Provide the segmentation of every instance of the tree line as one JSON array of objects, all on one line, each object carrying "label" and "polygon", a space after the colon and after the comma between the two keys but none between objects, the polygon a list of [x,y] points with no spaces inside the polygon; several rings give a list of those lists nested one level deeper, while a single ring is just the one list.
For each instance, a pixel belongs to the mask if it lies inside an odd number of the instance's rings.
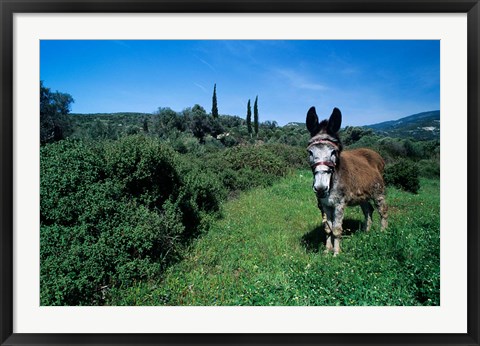
[{"label": "tree line", "polygon": [[[63,139],[70,136],[97,139],[116,139],[123,134],[130,135],[141,133],[148,133],[152,131],[164,139],[171,135],[172,131],[189,132],[204,145],[208,136],[218,139],[230,146],[242,142],[244,133],[237,127],[245,125],[249,138],[266,139],[259,136],[259,130],[263,127],[267,138],[269,130],[273,130],[277,127],[277,123],[268,121],[263,124],[259,123],[258,96],[256,96],[253,107],[253,125],[252,122],[252,112],[250,98],[247,103],[247,113],[245,119],[237,117],[223,116],[219,114],[217,98],[217,85],[214,83],[212,99],[212,109],[209,115],[201,105],[196,104],[190,108],[186,108],[180,112],[176,112],[167,107],[161,107],[155,112],[151,114],[132,113],[133,116],[141,115],[141,125],[138,124],[138,119],[134,122],[124,117],[119,117],[113,121],[107,117],[97,115],[77,117],[70,116],[71,105],[74,101],[73,97],[69,94],[57,91],[53,92],[40,81],[40,141],[42,145]],[[118,121],[124,119],[124,124]],[[233,127],[235,133],[230,132]],[[237,139],[233,139],[236,135]]]}]

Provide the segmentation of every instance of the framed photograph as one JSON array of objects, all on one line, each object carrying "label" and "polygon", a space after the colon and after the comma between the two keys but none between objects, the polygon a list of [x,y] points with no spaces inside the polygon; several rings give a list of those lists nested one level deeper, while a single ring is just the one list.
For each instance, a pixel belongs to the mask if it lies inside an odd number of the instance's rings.
[{"label": "framed photograph", "polygon": [[475,1],[190,1],[33,1],[1,0],[1,168],[0,189],[1,245],[0,340],[2,345],[283,344],[293,345],[418,344],[479,345],[478,177],[480,4]]}]

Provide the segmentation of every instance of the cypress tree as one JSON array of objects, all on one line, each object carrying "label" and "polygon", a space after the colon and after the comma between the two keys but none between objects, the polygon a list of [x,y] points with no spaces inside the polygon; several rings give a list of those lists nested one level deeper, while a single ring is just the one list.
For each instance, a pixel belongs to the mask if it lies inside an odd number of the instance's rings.
[{"label": "cypress tree", "polygon": [[247,115],[246,120],[248,133],[251,135],[252,133],[251,116],[251,109],[250,100],[249,98],[247,105]]},{"label": "cypress tree", "polygon": [[214,87],[212,101],[212,114],[213,118],[218,118],[218,110],[217,103],[216,88],[216,84],[214,84]]},{"label": "cypress tree", "polygon": [[259,122],[258,109],[258,96],[257,94],[254,104],[254,127],[255,133],[258,137]]}]

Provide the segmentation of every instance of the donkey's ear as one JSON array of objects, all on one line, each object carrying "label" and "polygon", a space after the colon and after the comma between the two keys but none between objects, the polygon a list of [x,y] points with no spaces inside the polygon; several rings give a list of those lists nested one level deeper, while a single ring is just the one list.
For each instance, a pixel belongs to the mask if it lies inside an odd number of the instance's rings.
[{"label": "donkey's ear", "polygon": [[340,111],[338,108],[334,108],[332,113],[328,121],[327,129],[327,133],[332,134],[336,134],[339,130],[341,126],[342,116]]},{"label": "donkey's ear", "polygon": [[315,107],[312,106],[308,111],[306,119],[306,124],[307,128],[311,135],[312,136],[313,136],[317,133],[319,129],[319,125],[318,116],[317,116]]}]

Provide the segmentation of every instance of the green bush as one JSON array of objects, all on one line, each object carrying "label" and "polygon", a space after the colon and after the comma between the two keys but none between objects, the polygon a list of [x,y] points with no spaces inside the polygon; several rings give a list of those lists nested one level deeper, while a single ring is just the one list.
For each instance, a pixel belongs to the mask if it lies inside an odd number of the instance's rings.
[{"label": "green bush", "polygon": [[417,165],[419,170],[419,175],[426,178],[440,178],[440,163],[438,159],[429,159],[425,160],[422,160],[418,161]]},{"label": "green bush", "polygon": [[42,224],[74,225],[83,212],[86,206],[84,202],[85,191],[93,184],[101,180],[104,174],[99,166],[99,162],[101,162],[101,156],[87,145],[81,142],[65,141],[60,141],[53,144],[41,147],[40,156],[41,160],[40,165],[41,172],[40,187],[41,198],[40,203]]},{"label": "green bush", "polygon": [[402,159],[395,163],[386,167],[384,175],[386,185],[391,185],[409,192],[417,193],[420,187],[418,166],[412,162],[408,160]]},{"label": "green bush", "polygon": [[[214,174],[227,191],[233,192],[239,190],[244,190],[259,186],[270,186],[277,178],[285,176],[294,169],[301,167],[306,164],[306,157],[305,150],[301,148],[294,148],[286,145],[278,144],[252,145],[237,146],[212,152],[200,158],[197,163],[203,169],[207,170]],[[191,158],[192,162],[197,158]]]},{"label": "green bush", "polygon": [[146,280],[160,276],[168,264],[176,260],[189,240],[208,228],[213,217],[218,214],[220,202],[225,196],[225,192],[215,177],[200,171],[195,166],[166,145],[146,136],[130,136],[114,142],[108,141],[89,143],[78,141],[63,141],[41,147],[41,200],[41,305],[101,305],[109,291],[132,285],[139,280]]},{"label": "green bush", "polygon": [[175,191],[181,183],[181,178],[176,168],[178,159],[176,154],[169,146],[163,145],[156,141],[144,136],[128,136],[119,141],[111,142],[107,142],[104,146],[104,161],[102,166],[105,171],[105,175],[113,179],[121,185],[123,191],[128,197],[137,199],[143,204],[149,207],[155,207],[160,208],[163,204]]},{"label": "green bush", "polygon": [[205,151],[204,145],[200,144],[198,139],[191,134],[186,132],[176,132],[172,135],[171,135],[167,142],[178,152],[182,154],[192,153],[195,154],[203,154]]},{"label": "green bush", "polygon": [[182,213],[182,222],[185,227],[185,231],[182,235],[182,241],[184,242],[194,237],[207,230],[212,216],[219,210],[220,202],[226,198],[227,192],[219,182],[216,176],[209,173],[197,170],[195,167],[185,163],[181,169],[184,176],[179,192],[177,203]]},{"label": "green bush", "polygon": [[268,144],[264,146],[267,150],[283,160],[285,166],[291,169],[295,169],[308,168],[308,162],[307,157],[306,148],[302,146],[294,146],[283,144],[278,143],[274,144]]},{"label": "green bush", "polygon": [[225,151],[224,158],[233,169],[239,170],[248,168],[266,174],[277,176],[283,176],[285,173],[285,168],[281,159],[266,147],[261,145],[257,146],[238,146]]}]

